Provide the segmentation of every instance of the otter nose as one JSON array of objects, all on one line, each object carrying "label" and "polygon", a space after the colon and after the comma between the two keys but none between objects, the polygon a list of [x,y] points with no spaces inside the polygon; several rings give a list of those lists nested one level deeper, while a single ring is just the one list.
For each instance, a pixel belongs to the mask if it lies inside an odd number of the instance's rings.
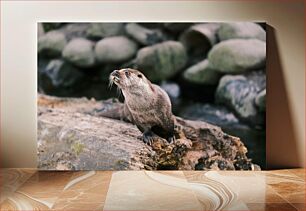
[{"label": "otter nose", "polygon": [[120,75],[118,70],[115,70],[110,74],[115,77],[119,77]]}]

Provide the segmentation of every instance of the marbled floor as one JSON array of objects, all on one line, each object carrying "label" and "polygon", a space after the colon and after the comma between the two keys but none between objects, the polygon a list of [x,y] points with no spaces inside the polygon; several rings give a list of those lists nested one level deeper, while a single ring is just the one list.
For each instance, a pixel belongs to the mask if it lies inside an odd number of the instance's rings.
[{"label": "marbled floor", "polygon": [[305,210],[305,169],[247,172],[238,171],[234,172],[228,171],[209,171],[205,172],[197,171],[190,172],[186,171],[123,171],[119,172],[103,171],[64,172],[40,171],[32,169],[1,169],[0,175],[1,183],[1,210],[278,210]]}]

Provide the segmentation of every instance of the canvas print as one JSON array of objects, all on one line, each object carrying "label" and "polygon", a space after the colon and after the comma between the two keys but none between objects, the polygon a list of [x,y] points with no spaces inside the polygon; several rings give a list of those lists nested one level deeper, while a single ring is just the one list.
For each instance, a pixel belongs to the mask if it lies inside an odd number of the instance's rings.
[{"label": "canvas print", "polygon": [[37,76],[38,80],[37,109],[37,146],[38,168],[42,170],[256,170],[265,169],[265,158],[266,64],[266,34],[265,23],[249,22],[190,22],[169,23],[129,22],[125,23],[113,22],[72,23],[42,22],[37,24]]}]

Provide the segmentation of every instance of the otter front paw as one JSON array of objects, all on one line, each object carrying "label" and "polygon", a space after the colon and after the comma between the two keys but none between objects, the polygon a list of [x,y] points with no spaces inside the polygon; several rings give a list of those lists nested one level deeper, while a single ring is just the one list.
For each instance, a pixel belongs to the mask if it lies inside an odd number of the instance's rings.
[{"label": "otter front paw", "polygon": [[142,139],[144,143],[150,145],[150,147],[155,139],[156,137],[157,139],[157,135],[156,135],[151,131],[147,131],[143,133]]},{"label": "otter front paw", "polygon": [[173,144],[176,139],[175,136],[172,136],[167,139],[167,140],[169,144]]}]

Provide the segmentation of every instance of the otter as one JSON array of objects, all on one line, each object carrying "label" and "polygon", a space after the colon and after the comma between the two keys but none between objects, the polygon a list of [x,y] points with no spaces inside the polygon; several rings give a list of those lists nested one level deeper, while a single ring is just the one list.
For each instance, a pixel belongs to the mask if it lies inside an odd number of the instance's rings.
[{"label": "otter", "polygon": [[137,70],[129,68],[124,68],[126,69],[114,70],[110,75],[110,84],[115,83],[121,91],[124,97],[124,112],[128,119],[130,121],[136,125],[139,130],[143,133],[142,138],[145,144],[151,145],[156,137],[161,137],[166,139],[171,144],[175,139],[175,118],[172,112],[172,107],[170,99],[166,92],[157,85],[152,83],[146,78],[144,74]]}]

